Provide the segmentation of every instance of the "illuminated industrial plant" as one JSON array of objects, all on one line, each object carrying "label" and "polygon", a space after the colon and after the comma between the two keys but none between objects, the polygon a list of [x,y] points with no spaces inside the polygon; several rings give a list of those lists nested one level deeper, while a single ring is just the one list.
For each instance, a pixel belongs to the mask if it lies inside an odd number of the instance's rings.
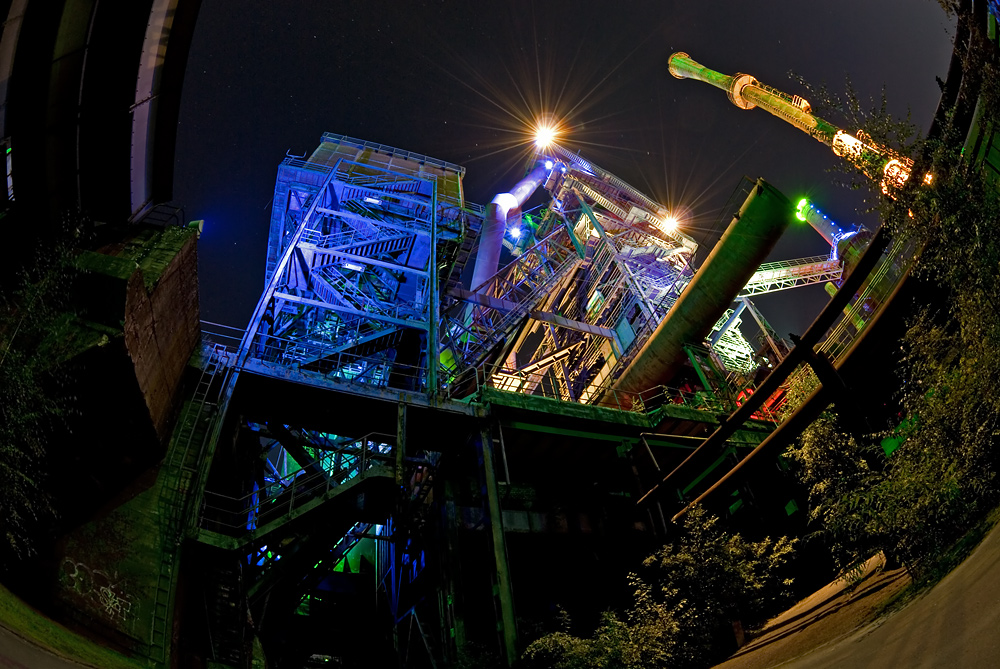
[{"label": "illuminated industrial plant", "polygon": [[[328,133],[306,154],[277,156],[262,291],[247,328],[199,322],[198,231],[174,200],[174,155],[183,77],[200,2],[178,0],[117,13],[111,3],[12,3],[2,40],[7,81],[43,84],[6,87],[3,120],[10,198],[32,206],[9,210],[8,248],[28,249],[62,235],[62,211],[80,211],[96,223],[73,255],[75,284],[52,334],[72,371],[70,389],[82,403],[52,434],[43,472],[61,518],[8,583],[58,622],[64,650],[149,667],[394,667],[515,666],[530,636],[551,622],[557,602],[578,620],[597,621],[635,565],[693,503],[742,527],[802,535],[808,523],[802,491],[789,489],[777,455],[828,402],[851,398],[878,380],[865,361],[887,349],[867,335],[882,323],[917,255],[914,243],[838,222],[807,200],[793,202],[765,180],[741,180],[715,220],[722,236],[711,250],[695,240],[682,203],[668,207],[578,153],[566,118],[512,113],[525,168],[483,205],[466,200],[465,167],[426,154]],[[675,53],[670,71],[718,85],[741,109],[764,108],[826,144],[883,184],[889,193],[910,180],[913,164],[860,133],[846,133],[813,114],[808,102],[762,85],[749,75],[724,76]],[[936,117],[939,138],[963,138],[969,163],[1000,175],[1000,132],[979,122],[981,75],[953,71]],[[814,325],[785,341],[753,301],[759,295],[819,284]],[[830,247],[811,257],[765,262],[795,217],[821,234]],[[977,41],[956,39],[955,63],[967,63]],[[80,457],[80,439],[101,443],[100,457]],[[93,641],[120,653],[91,655]],[[257,280],[232,274],[233,285]]]},{"label": "illuminated industrial plant", "polygon": [[[169,512],[147,603],[152,615],[139,634],[150,657],[168,658],[176,591],[189,601],[213,603],[180,622],[187,635],[208,629],[200,653],[240,666],[249,621],[268,621],[253,629],[267,656],[317,658],[355,652],[352,638],[384,639],[382,650],[430,658],[423,666],[452,664],[473,643],[495,647],[511,666],[519,653],[516,608],[537,604],[541,590],[577,589],[581,576],[566,569],[567,552],[592,580],[629,542],[644,543],[665,521],[637,508],[635,500],[650,492],[698,441],[726,422],[719,416],[751,400],[758,379],[792,351],[750,299],[757,295],[841,278],[841,260],[828,255],[762,264],[794,216],[793,204],[767,182],[743,180],[720,215],[726,232],[702,262],[679,214],[556,141],[531,153],[523,177],[484,206],[464,200],[464,167],[435,158],[341,135],[325,134],[307,157],[287,156],[277,168],[262,294],[246,330],[205,328],[197,381],[179,419],[158,499]],[[772,403],[735,425],[731,454],[745,454],[777,425]],[[729,460],[716,457],[679,486],[680,499],[700,492]],[[740,326],[748,314],[762,333],[748,340]],[[190,578],[176,580],[182,555]],[[739,490],[727,503],[737,509],[744,503]]]},{"label": "illuminated industrial plant", "polygon": [[[217,332],[194,400],[180,422],[185,443],[202,441],[167,461],[194,489],[188,533],[199,559],[238,566],[249,617],[270,622],[257,632],[268,654],[278,657],[323,645],[317,636],[294,636],[313,620],[348,624],[323,604],[326,597],[357,608],[351,620],[382,621],[386,636],[407,625],[430,631],[404,650],[454,660],[469,643],[496,644],[509,666],[518,652],[516,605],[536,602],[531,580],[545,573],[545,588],[575,588],[579,576],[551,577],[566,565],[540,565],[561,551],[538,551],[547,542],[584,540],[583,556],[619,551],[600,522],[643,536],[666,523],[666,512],[643,505],[668,482],[673,498],[689,501],[775,429],[784,390],[758,392],[762,380],[794,360],[796,347],[777,333],[751,299],[757,295],[820,283],[835,288],[868,243],[868,231],[838,227],[806,199],[796,205],[764,180],[743,181],[720,215],[726,232],[698,266],[698,247],[674,212],[621,179],[542,135],[519,181],[484,207],[464,200],[463,167],[430,157],[336,134],[324,134],[312,154],[283,160],[275,186],[263,292],[247,329],[235,340]],[[829,255],[762,263],[794,218],[810,223],[831,246]],[[221,607],[211,620],[213,656],[239,657],[238,634],[248,616]],[[864,294],[843,316],[860,333],[882,297]],[[690,446],[722,430],[725,450],[691,466]],[[753,503],[785,508],[790,493],[780,487],[753,490]],[[375,587],[376,597],[355,597],[352,575]],[[156,648],[166,646],[167,616],[151,632]],[[743,490],[727,491],[730,515],[744,505]],[[226,595],[214,581],[205,585],[206,599],[224,601]],[[749,340],[740,328],[748,314],[760,334]],[[210,397],[218,399],[205,426],[197,422]],[[579,492],[582,475],[607,493]],[[187,453],[198,453],[204,465],[185,465]],[[838,352],[851,334],[839,332]]]}]

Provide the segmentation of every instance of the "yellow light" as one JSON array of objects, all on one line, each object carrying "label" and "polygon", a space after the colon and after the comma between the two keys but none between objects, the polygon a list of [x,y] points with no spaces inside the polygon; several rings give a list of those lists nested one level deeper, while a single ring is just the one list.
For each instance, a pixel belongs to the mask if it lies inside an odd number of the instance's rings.
[{"label": "yellow light", "polygon": [[832,140],[832,149],[836,155],[850,159],[860,159],[866,147],[864,143],[859,139],[839,129]]},{"label": "yellow light", "polygon": [[926,173],[924,179],[924,184],[929,185],[933,182],[933,175],[930,173]]},{"label": "yellow light", "polygon": [[679,220],[673,215],[669,215],[663,218],[660,228],[665,232],[673,232],[677,228],[679,224]]},{"label": "yellow light", "polygon": [[886,163],[883,170],[883,178],[881,184],[882,192],[893,197],[890,192],[890,187],[897,189],[902,188],[906,181],[909,177],[912,166],[912,160],[905,158],[901,159],[893,158]]},{"label": "yellow light", "polygon": [[553,125],[545,124],[540,124],[535,129],[535,139],[534,139],[536,147],[540,149],[547,149],[554,141],[557,134],[557,130]]}]

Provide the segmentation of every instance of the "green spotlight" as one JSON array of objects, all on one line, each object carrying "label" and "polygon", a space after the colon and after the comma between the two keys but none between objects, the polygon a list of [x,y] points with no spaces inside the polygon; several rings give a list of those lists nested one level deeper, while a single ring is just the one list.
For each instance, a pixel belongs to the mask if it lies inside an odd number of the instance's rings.
[{"label": "green spotlight", "polygon": [[804,213],[805,208],[809,206],[809,202],[807,198],[803,198],[797,203],[796,214],[796,218],[804,223],[807,220]]}]

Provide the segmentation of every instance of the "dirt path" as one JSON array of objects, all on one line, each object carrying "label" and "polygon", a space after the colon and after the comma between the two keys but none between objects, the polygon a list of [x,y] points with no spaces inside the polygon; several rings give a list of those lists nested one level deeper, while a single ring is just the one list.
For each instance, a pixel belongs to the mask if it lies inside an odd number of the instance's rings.
[{"label": "dirt path", "polygon": [[5,669],[82,669],[93,666],[75,662],[59,656],[15,634],[0,625],[0,668]]},{"label": "dirt path", "polygon": [[852,588],[844,581],[834,581],[770,621],[760,633],[742,649],[718,667],[722,669],[761,669],[782,665],[815,649],[850,634],[873,619],[885,603],[897,595],[911,583],[904,569],[882,571],[882,558],[877,556],[867,563],[861,582]]},{"label": "dirt path", "polygon": [[779,666],[789,669],[821,669],[837,667],[977,667],[1000,666],[1000,549],[1000,528],[1000,524],[989,532],[980,544],[961,564],[932,588],[892,615],[875,620],[882,606],[910,583],[903,570],[879,572],[880,559],[871,561],[864,581],[852,592],[846,591],[842,584],[832,583],[768,623],[761,635],[719,667],[726,669],[760,669]]}]

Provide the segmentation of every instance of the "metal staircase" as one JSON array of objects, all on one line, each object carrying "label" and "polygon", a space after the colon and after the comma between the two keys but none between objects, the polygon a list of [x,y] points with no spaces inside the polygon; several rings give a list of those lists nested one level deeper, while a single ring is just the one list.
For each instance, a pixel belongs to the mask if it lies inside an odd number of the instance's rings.
[{"label": "metal staircase", "polygon": [[465,309],[454,308],[447,324],[453,350],[459,369],[479,366],[497,345],[507,340],[557,283],[582,262],[571,244],[565,231],[560,229],[521,254],[518,259],[487,282],[470,300],[473,304],[468,319],[464,318]]},{"label": "metal staircase", "polygon": [[373,526],[371,523],[355,522],[342,535],[340,539],[332,548],[326,549],[322,541],[311,542],[307,539],[296,541],[284,547],[280,555],[273,554],[253,573],[248,574],[247,597],[251,606],[255,606],[282,580],[290,578],[296,579],[295,594],[307,593],[315,588],[324,577],[331,570],[355,548]]},{"label": "metal staircase", "polygon": [[347,457],[340,459],[340,467],[332,466],[339,461],[332,458],[306,464],[286,481],[275,484],[276,494],[270,495],[263,489],[238,499],[210,491],[205,491],[205,503],[201,512],[197,539],[203,543],[234,550],[267,542],[272,535],[286,531],[286,526],[313,512],[317,515],[324,504],[350,492],[359,492],[366,481],[394,482],[395,448],[382,448],[365,438],[361,438],[361,447],[349,452]]}]

